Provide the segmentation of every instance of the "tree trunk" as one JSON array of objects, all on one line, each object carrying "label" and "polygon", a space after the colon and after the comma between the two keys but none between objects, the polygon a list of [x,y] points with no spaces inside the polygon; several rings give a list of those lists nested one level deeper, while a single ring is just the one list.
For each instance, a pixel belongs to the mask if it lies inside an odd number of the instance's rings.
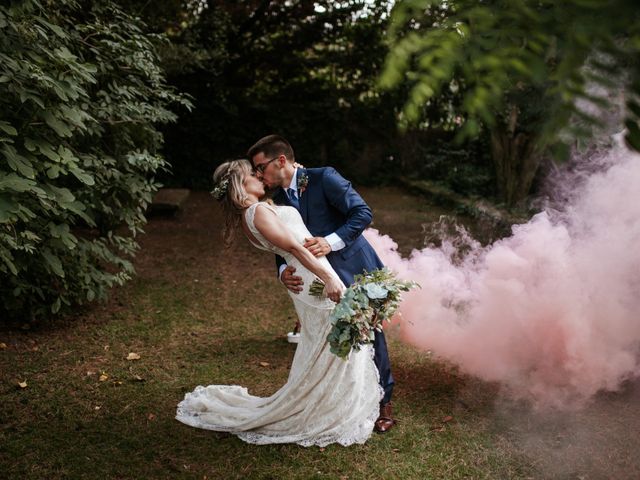
[{"label": "tree trunk", "polygon": [[496,125],[491,132],[491,143],[492,157],[496,173],[497,185],[499,195],[508,207],[512,207],[522,202],[528,196],[534,179],[540,165],[540,157],[536,151],[537,137],[532,134],[521,132],[516,132],[517,116],[517,110],[514,106],[507,124]]}]

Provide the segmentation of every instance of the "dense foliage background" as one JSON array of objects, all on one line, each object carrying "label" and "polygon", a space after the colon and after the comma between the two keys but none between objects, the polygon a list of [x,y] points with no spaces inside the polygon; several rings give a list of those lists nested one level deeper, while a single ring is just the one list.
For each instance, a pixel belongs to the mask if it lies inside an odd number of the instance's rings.
[{"label": "dense foliage background", "polygon": [[0,170],[0,313],[14,319],[31,319],[49,315],[67,307],[104,297],[109,287],[125,282],[133,272],[130,259],[137,247],[135,236],[142,231],[145,209],[156,187],[154,176],[166,163],[157,153],[163,139],[154,125],[174,121],[176,116],[166,108],[172,103],[187,103],[165,84],[153,43],[157,39],[143,31],[139,22],[113,6],[89,3],[24,1],[10,7],[0,7],[0,148],[2,158]]},{"label": "dense foliage background", "polygon": [[170,82],[193,96],[196,107],[192,115],[184,116],[176,126],[166,130],[167,156],[173,167],[172,183],[207,188],[214,166],[229,158],[244,156],[250,145],[264,135],[277,132],[290,139],[300,162],[316,166],[331,164],[362,181],[370,181],[380,166],[392,153],[396,138],[394,94],[376,92],[375,83],[387,51],[384,41],[387,2],[349,1],[235,2],[229,1],[208,2],[208,6],[186,23],[184,29],[174,35],[170,50],[165,50]]},{"label": "dense foliage background", "polygon": [[[549,0],[454,0],[450,1],[406,0],[397,3],[389,33],[391,49],[380,83],[388,87],[410,85],[401,121],[406,124],[418,124],[425,116],[424,106],[438,101],[444,95],[457,95],[460,100],[449,108],[449,115],[458,120],[457,139],[461,140],[488,135],[499,199],[511,207],[525,201],[544,158],[553,152],[557,158],[567,159],[570,148],[602,126],[606,112],[620,97],[626,104],[625,122],[627,143],[633,148],[640,149],[639,103],[640,85],[640,6],[635,0],[571,0],[560,2]],[[621,121],[616,127],[619,132],[623,126]]]},{"label": "dense foliage background", "polygon": [[601,125],[602,112],[622,97],[629,145],[640,150],[640,28],[638,3],[631,0],[510,1],[362,0],[156,0],[22,0],[0,7],[0,292],[2,313],[15,318],[38,318],[104,296],[110,286],[123,283],[133,272],[130,263],[152,194],[159,184],[209,190],[211,172],[224,160],[243,156],[255,139],[276,132],[292,141],[298,161],[309,166],[331,165],[359,184],[390,183],[406,177],[422,179],[465,196],[478,196],[509,208],[524,208],[551,157],[562,158]]}]

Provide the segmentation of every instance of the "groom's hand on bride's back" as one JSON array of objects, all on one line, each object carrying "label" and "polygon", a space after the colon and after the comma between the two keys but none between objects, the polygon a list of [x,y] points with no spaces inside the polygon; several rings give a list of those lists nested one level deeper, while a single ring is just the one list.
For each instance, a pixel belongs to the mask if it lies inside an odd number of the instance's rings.
[{"label": "groom's hand on bride's back", "polygon": [[296,268],[292,266],[287,266],[282,272],[280,278],[282,282],[288,289],[294,293],[298,293],[302,291],[303,282],[301,277],[294,275]]}]

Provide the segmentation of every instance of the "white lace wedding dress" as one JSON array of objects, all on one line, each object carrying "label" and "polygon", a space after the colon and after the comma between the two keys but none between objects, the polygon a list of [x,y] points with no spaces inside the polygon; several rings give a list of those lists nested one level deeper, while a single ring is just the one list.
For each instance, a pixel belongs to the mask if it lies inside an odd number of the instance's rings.
[{"label": "white lace wedding dress", "polygon": [[[245,218],[251,232],[260,243],[257,247],[283,256],[289,265],[295,266],[296,272],[304,280],[304,290],[298,294],[290,294],[302,326],[302,334],[296,350],[286,384],[270,397],[257,397],[249,394],[245,387],[230,385],[199,386],[179,403],[176,418],[181,422],[194,427],[233,433],[246,442],[255,444],[296,443],[305,446],[325,446],[331,443],[338,443],[345,446],[366,441],[370,436],[379,411],[379,405],[383,392],[378,383],[378,373],[373,360],[373,351],[370,345],[357,352],[353,350],[346,362],[330,352],[326,338],[331,328],[328,316],[335,304],[326,298],[321,299],[309,295],[308,288],[315,276],[290,254],[277,248],[266,240],[254,226],[256,208],[271,208],[300,242],[311,236],[296,209],[288,206],[274,206],[264,203],[257,203],[246,209]],[[327,268],[331,268],[327,260],[320,258]]]}]

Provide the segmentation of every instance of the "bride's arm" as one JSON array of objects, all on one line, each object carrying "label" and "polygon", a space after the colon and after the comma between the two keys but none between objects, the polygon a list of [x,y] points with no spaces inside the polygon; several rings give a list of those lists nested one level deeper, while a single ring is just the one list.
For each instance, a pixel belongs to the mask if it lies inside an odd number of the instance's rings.
[{"label": "bride's arm", "polygon": [[320,263],[302,244],[298,243],[287,227],[283,224],[274,212],[268,208],[260,205],[256,209],[254,220],[254,225],[265,238],[267,240],[275,246],[292,254],[296,258],[308,269],[318,277],[325,283],[325,290],[329,298],[335,302],[339,301],[344,288],[342,283],[335,274]]}]

